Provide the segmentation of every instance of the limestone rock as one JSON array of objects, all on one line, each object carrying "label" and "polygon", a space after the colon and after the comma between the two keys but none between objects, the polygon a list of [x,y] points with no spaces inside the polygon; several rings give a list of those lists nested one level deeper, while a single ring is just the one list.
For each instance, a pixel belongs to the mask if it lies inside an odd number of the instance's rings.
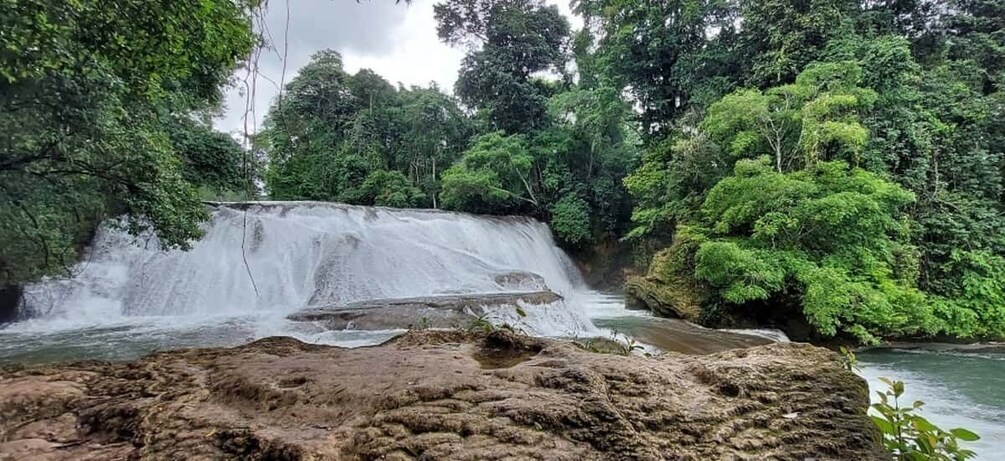
[{"label": "limestone rock", "polygon": [[548,291],[549,289],[543,277],[537,274],[528,272],[508,272],[495,276],[494,280],[501,288],[509,290]]},{"label": "limestone rock", "polygon": [[130,363],[84,363],[35,367],[0,373],[0,459],[77,459],[477,460],[524,459],[555,460],[886,460],[865,410],[868,402],[866,382],[840,367],[835,353],[802,344],[775,344],[699,357],[671,354],[656,358],[595,354],[567,342],[530,338],[501,330],[482,337],[456,331],[416,331],[375,347],[351,349],[303,344],[290,338],[270,338],[232,349],[187,350],[158,353]]},{"label": "limestone rock", "polygon": [[493,306],[542,305],[553,303],[563,299],[558,295],[549,291],[535,292],[474,294],[375,300],[351,303],[341,306],[305,310],[289,315],[288,319],[295,321],[318,322],[328,330],[377,330],[402,329],[421,326],[427,328],[453,328],[465,326],[479,315],[483,315],[485,307]]}]

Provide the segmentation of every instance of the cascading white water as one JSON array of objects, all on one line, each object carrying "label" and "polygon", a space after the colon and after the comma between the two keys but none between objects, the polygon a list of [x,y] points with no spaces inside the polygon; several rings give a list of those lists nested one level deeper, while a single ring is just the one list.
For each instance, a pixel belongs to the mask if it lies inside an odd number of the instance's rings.
[{"label": "cascading white water", "polygon": [[71,278],[47,280],[26,288],[24,309],[33,316],[36,327],[48,321],[62,325],[99,325],[130,318],[165,317],[165,322],[182,322],[196,318],[258,314],[283,314],[309,307],[320,307],[365,300],[465,293],[490,293],[521,290],[500,282],[498,277],[516,272],[538,274],[550,289],[568,300],[542,309],[527,309],[526,328],[539,335],[562,335],[594,332],[591,322],[572,303],[582,285],[577,271],[565,254],[556,247],[545,224],[526,218],[495,218],[428,210],[402,210],[306,202],[262,202],[214,207],[205,236],[188,251],[162,251],[154,238],[138,239],[110,227],[101,228],[84,260],[75,267]]}]

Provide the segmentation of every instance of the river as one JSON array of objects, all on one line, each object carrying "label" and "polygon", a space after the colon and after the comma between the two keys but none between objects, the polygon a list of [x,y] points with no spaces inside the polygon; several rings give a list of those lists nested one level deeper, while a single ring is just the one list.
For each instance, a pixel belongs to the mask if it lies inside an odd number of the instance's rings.
[{"label": "river", "polygon": [[[718,331],[625,309],[621,296],[590,291],[567,256],[554,243],[546,225],[524,218],[491,218],[435,211],[396,210],[315,203],[262,203],[215,207],[206,237],[189,252],[158,250],[155,240],[131,238],[112,228],[103,228],[70,278],[49,280],[27,287],[25,311],[31,318],[0,328],[0,363],[35,363],[88,359],[113,360],[131,359],[153,351],[186,347],[230,346],[269,336],[291,336],[307,342],[354,347],[379,343],[404,331],[326,331],[313,324],[287,321],[286,315],[299,309],[371,299],[524,291],[543,287],[510,285],[513,279],[533,284],[535,279],[512,274],[537,274],[544,285],[565,298],[546,309],[527,309],[527,317],[517,317],[510,309],[494,320],[513,323],[531,334],[555,337],[609,336],[640,343],[650,352],[667,351],[700,354],[788,339],[776,331]],[[906,401],[925,400],[924,415],[944,428],[967,427],[983,437],[972,446],[983,460],[1005,459],[1005,353],[990,347],[980,350],[932,346],[910,349],[879,349],[861,353],[862,375],[875,387],[882,376],[907,382]]]}]

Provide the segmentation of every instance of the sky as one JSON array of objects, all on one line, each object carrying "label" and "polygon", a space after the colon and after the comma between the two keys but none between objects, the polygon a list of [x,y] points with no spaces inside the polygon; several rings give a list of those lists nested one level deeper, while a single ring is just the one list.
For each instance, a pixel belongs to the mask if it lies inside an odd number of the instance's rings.
[{"label": "sky", "polygon": [[[452,91],[465,50],[448,46],[437,39],[433,7],[439,0],[415,0],[409,5],[387,0],[269,0],[263,32],[273,45],[258,57],[259,76],[255,81],[253,105],[249,106],[249,93],[245,84],[246,71],[239,71],[234,78],[234,86],[226,93],[224,114],[213,122],[218,130],[233,134],[243,133],[245,129],[245,113],[249,114],[246,130],[250,133],[257,131],[282,81],[289,82],[316,51],[328,48],[342,53],[346,70],[353,73],[363,68],[370,68],[393,84],[428,86],[432,81],[448,92]],[[545,0],[568,16],[575,29],[582,24],[570,11],[568,0]],[[285,25],[289,9],[289,28]]]}]

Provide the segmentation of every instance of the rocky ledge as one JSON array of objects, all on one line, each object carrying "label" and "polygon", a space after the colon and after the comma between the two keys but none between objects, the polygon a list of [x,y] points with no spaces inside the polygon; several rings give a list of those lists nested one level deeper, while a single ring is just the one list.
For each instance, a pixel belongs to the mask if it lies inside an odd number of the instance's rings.
[{"label": "rocky ledge", "polygon": [[318,322],[325,328],[331,330],[380,330],[414,328],[453,328],[464,327],[485,313],[487,307],[549,304],[562,300],[561,296],[549,291],[452,295],[374,300],[351,303],[341,306],[303,310],[287,316],[290,321]]},{"label": "rocky ledge", "polygon": [[0,459],[98,460],[113,459],[195,459],[472,460],[495,459],[588,460],[848,459],[855,460],[885,459],[866,414],[867,388],[863,380],[841,368],[834,353],[808,345],[774,344],[698,357],[672,354],[655,358],[596,354],[568,342],[537,339],[501,331],[482,336],[453,331],[413,331],[380,346],[354,349],[309,345],[286,338],[268,338],[238,348],[190,350],[159,353],[127,363],[83,362],[0,372]]}]

